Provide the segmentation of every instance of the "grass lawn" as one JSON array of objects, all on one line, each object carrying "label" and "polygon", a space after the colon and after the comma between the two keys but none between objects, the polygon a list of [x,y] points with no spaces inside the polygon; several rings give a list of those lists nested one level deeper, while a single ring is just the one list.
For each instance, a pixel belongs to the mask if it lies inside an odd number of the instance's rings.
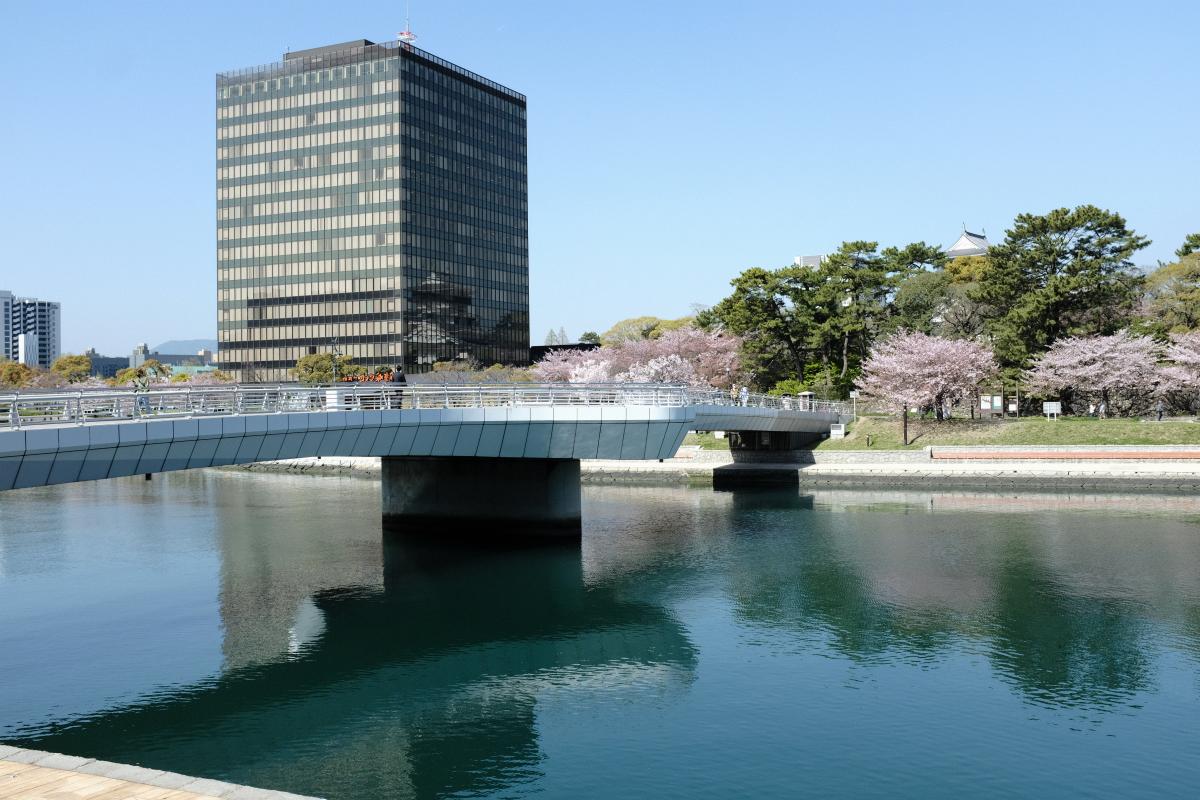
[{"label": "grass lawn", "polygon": [[730,450],[728,438],[717,438],[711,433],[693,433],[686,434],[683,444],[684,446],[693,445],[691,446],[699,445],[701,449],[712,450]]},{"label": "grass lawn", "polygon": [[909,429],[910,445],[906,448],[901,443],[901,425],[898,417],[862,417],[848,426],[847,437],[840,440],[826,439],[815,447],[821,450],[867,450],[866,437],[871,434],[871,449],[918,449],[932,445],[1119,445],[1200,444],[1200,422],[1166,420],[1160,423],[1150,419],[1098,419],[1083,417],[1065,417],[1053,422],[1043,417],[988,421],[953,419],[939,423],[932,420],[918,420],[910,416]]}]

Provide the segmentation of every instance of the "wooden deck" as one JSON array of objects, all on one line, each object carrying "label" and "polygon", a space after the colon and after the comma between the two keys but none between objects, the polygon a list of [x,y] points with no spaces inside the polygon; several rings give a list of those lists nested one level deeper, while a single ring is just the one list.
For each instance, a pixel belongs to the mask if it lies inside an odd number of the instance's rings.
[{"label": "wooden deck", "polygon": [[289,793],[241,786],[218,781],[96,760],[23,749],[0,745],[0,800],[314,800]]}]

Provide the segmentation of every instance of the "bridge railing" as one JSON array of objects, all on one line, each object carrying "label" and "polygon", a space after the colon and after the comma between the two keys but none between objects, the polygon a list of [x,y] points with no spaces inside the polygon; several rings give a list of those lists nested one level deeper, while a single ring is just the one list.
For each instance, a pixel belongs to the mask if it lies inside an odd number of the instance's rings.
[{"label": "bridge railing", "polygon": [[0,427],[12,428],[140,419],[157,420],[252,414],[364,410],[474,408],[530,406],[577,406],[622,405],[676,407],[688,405],[747,406],[810,412],[845,413],[845,405],[801,397],[781,397],[753,394],[741,399],[726,392],[660,384],[535,384],[409,385],[384,383],[380,384],[342,384],[334,386],[252,385],[153,388],[143,391],[127,389],[62,392],[19,392],[0,395]]}]

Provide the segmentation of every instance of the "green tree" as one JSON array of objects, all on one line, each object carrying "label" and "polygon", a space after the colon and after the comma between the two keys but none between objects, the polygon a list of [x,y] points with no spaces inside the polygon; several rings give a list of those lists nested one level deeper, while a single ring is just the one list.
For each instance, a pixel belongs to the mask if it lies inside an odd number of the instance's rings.
[{"label": "green tree", "polygon": [[904,278],[899,284],[894,296],[888,326],[889,330],[910,330],[932,335],[937,331],[941,313],[950,300],[951,276],[943,270],[927,272],[918,272]]},{"label": "green tree", "polygon": [[802,375],[813,349],[813,340],[817,325],[815,301],[824,280],[817,270],[802,266],[790,266],[775,270],[752,268],[744,271],[731,281],[732,294],[713,307],[702,311],[697,318],[697,324],[708,329],[720,326],[743,338],[742,361],[744,369],[754,376],[755,385],[768,388],[783,380]]},{"label": "green tree", "polygon": [[600,334],[593,331],[586,331],[580,335],[579,340],[580,343],[601,345],[601,338]]},{"label": "green tree", "polygon": [[1137,326],[1140,330],[1162,337],[1172,333],[1182,333],[1200,328],[1200,252],[1195,252],[1181,257],[1178,262],[1162,265],[1146,277],[1146,293],[1142,319]]},{"label": "green tree", "polygon": [[1177,258],[1182,259],[1194,253],[1200,251],[1200,233],[1193,233],[1186,236],[1184,242],[1179,249],[1175,251]]},{"label": "green tree", "polygon": [[921,241],[907,245],[903,248],[889,247],[882,251],[881,256],[890,274],[901,276],[922,272],[934,272],[942,270],[947,262],[944,252],[938,247]]},{"label": "green tree", "polygon": [[604,345],[615,345],[627,341],[642,339],[655,339],[667,331],[685,327],[694,323],[695,317],[687,316],[676,319],[664,319],[653,316],[643,316],[622,320],[616,323],[599,338]]},{"label": "green tree", "polygon": [[352,358],[344,355],[336,356],[330,353],[317,353],[303,356],[298,360],[294,370],[297,380],[303,384],[310,385],[331,383],[342,376],[362,374],[363,368],[353,364]]},{"label": "green tree", "polygon": [[988,324],[998,362],[1005,367],[1024,367],[1031,355],[1041,351],[1062,335],[1092,335],[1112,333],[1127,324],[1141,291],[1142,278],[1134,272],[1131,256],[1148,245],[1150,240],[1136,234],[1119,214],[1085,204],[1074,209],[1060,208],[1043,215],[1019,214],[1003,242],[989,250],[987,267],[972,298],[988,307]]},{"label": "green tree", "polygon": [[0,387],[11,389],[19,389],[28,385],[36,375],[36,371],[26,365],[16,362],[5,360],[0,360]]},{"label": "green tree", "polygon": [[978,289],[978,281],[987,265],[986,256],[968,256],[946,261],[943,268],[926,271],[915,271],[901,278],[893,298],[887,327],[889,331],[904,329],[952,339],[978,339],[984,332],[985,308],[973,298]]},{"label": "green tree", "polygon": [[84,381],[89,377],[92,367],[91,359],[85,355],[61,355],[52,365],[50,370],[61,377],[69,383],[76,383]]},{"label": "green tree", "polygon": [[142,388],[152,382],[170,377],[172,371],[170,366],[162,363],[156,359],[148,359],[141,366],[126,368],[117,372],[112,381],[113,384],[118,386],[133,383],[135,387]]},{"label": "green tree", "polygon": [[809,390],[807,386],[799,380],[794,378],[790,378],[778,382],[769,390],[768,394],[775,396],[783,396],[785,395],[794,396]]},{"label": "green tree", "polygon": [[914,267],[907,257],[918,253],[912,248],[925,248],[923,244],[911,245],[903,251],[891,248],[881,257],[877,242],[854,241],[843,243],[837,252],[828,256],[817,270],[820,279],[814,310],[816,342],[823,366],[836,365],[839,380],[845,382],[851,377],[851,365],[865,359],[870,343],[881,329],[888,312],[888,301],[900,278]]}]

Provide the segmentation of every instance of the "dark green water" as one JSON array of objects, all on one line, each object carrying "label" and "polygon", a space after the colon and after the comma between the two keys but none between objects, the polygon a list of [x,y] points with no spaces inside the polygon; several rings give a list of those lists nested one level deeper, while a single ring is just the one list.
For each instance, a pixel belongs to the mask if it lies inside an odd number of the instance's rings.
[{"label": "dark green water", "polygon": [[473,797],[1194,797],[1200,778],[1200,501],[1191,497],[1020,495],[832,491],[719,493],[686,489],[587,488],[583,547],[493,552],[384,539],[378,529],[378,486],[361,480],[203,472],[0,494],[0,741],[334,798]]}]

